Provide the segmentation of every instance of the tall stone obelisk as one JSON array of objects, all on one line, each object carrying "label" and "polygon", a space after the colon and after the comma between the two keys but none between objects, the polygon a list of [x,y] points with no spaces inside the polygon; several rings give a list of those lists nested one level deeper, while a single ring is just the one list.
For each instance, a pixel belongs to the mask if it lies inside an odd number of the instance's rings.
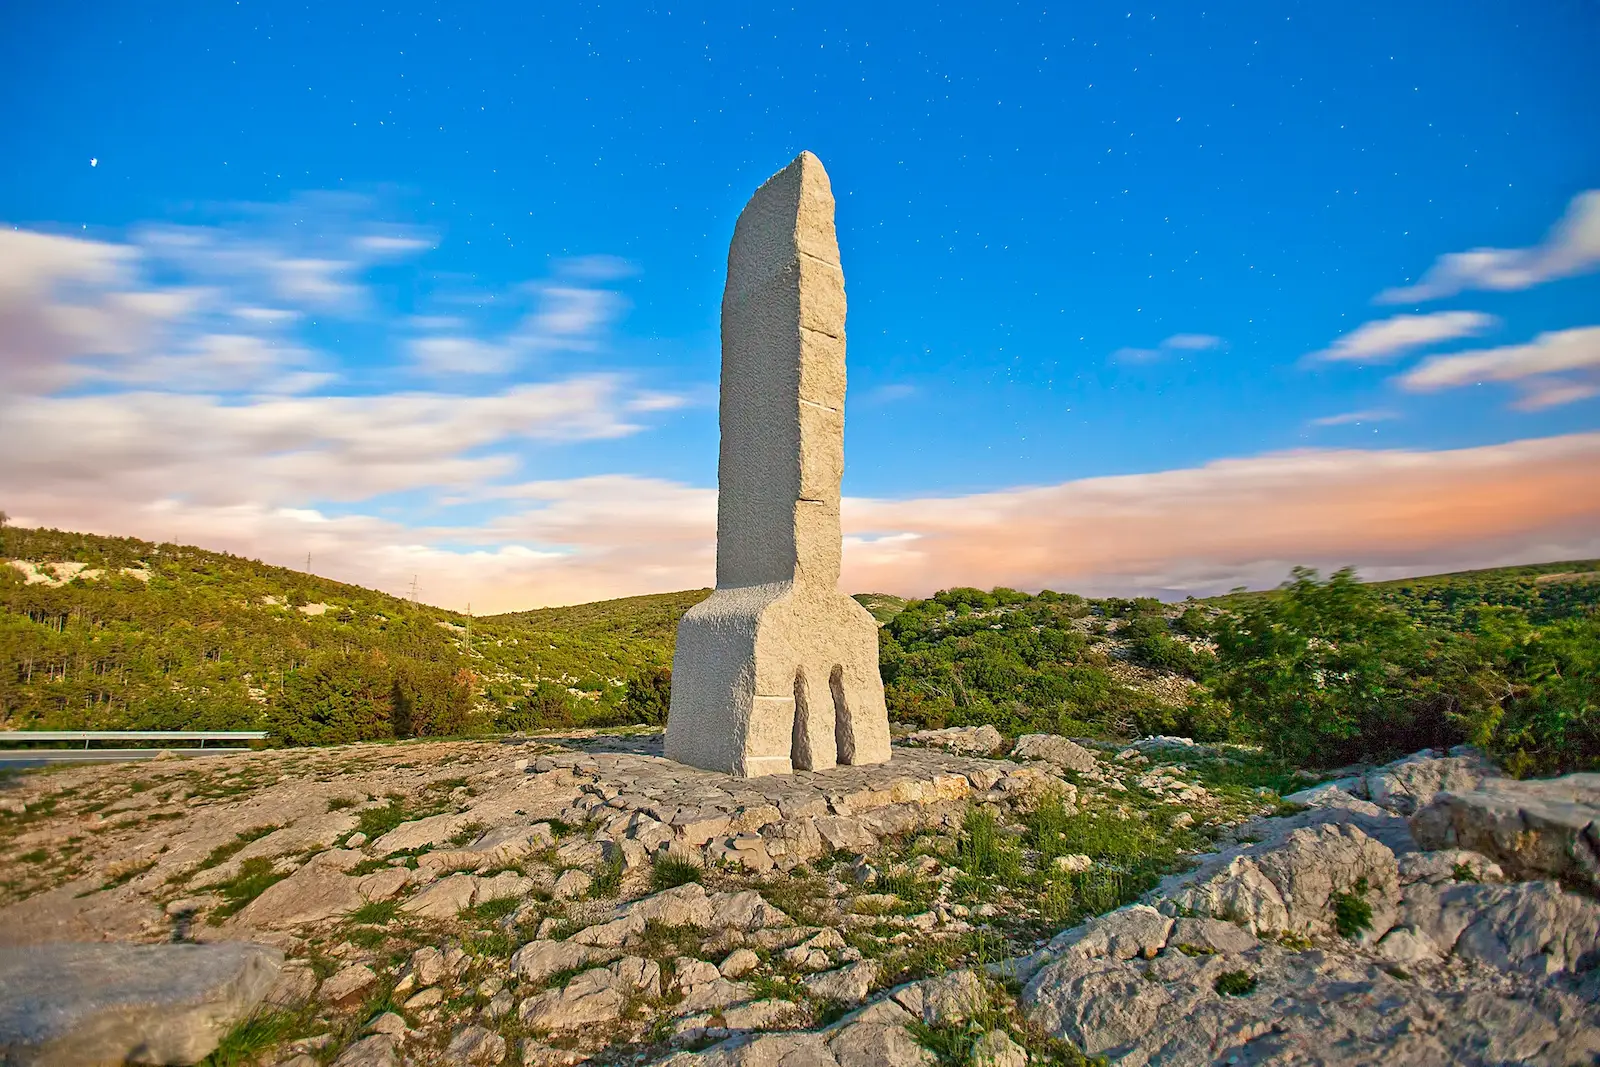
[{"label": "tall stone obelisk", "polygon": [[838,591],[841,549],[840,513],[845,385],[845,298],[829,179],[818,158],[806,151],[759,188],[738,218],[730,251],[722,311],[717,588],[711,597],[686,613],[678,629],[665,755],[688,764],[744,777],[885,761],[891,756],[887,715],[879,669],[876,623],[864,607]]}]

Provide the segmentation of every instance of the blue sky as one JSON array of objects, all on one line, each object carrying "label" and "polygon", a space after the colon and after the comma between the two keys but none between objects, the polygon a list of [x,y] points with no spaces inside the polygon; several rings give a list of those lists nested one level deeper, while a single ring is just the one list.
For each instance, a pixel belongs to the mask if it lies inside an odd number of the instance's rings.
[{"label": "blue sky", "polygon": [[[245,4],[17,6],[0,15],[0,216],[17,245],[0,350],[15,380],[10,434],[25,460],[0,482],[19,519],[213,543],[283,562],[320,554],[335,575],[395,589],[421,566],[439,603],[520,606],[708,582],[707,515],[714,511],[718,303],[732,222],[753,188],[802,149],[816,151],[832,175],[850,304],[847,416],[847,579],[914,592],[970,581],[1181,593],[1272,581],[1297,560],[1398,572],[1567,552],[1597,554],[1598,490],[1585,484],[1600,408],[1600,229],[1600,71],[1600,13],[1588,3],[1090,6],[808,5],[798,8],[478,5],[306,8]],[[1214,543],[1152,542],[1127,559],[1089,551],[1081,493],[1117,475],[1116,492],[1158,493],[1159,476],[1297,451],[1344,457],[1348,484],[1393,483],[1384,463],[1421,471],[1401,496],[1434,501],[1428,517],[1380,507],[1341,540],[1296,539],[1328,505],[1242,484],[1226,513],[1280,538],[1239,548],[1219,516]],[[1547,496],[1518,502],[1521,525],[1478,515],[1461,501],[1493,496],[1512,453]],[[939,516],[979,510],[1038,556],[1010,569]],[[1173,497],[1141,497],[1136,513],[1182,525]],[[1054,486],[1077,504],[1015,495]],[[1456,488],[1439,463],[1480,470]],[[184,440],[143,447],[164,429]]]}]

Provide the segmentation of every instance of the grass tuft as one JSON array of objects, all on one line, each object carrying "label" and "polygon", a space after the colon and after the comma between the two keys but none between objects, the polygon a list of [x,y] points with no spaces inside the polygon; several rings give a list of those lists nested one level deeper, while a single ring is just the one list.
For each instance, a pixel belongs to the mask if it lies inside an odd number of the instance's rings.
[{"label": "grass tuft", "polygon": [[1334,925],[1340,936],[1352,939],[1372,928],[1372,907],[1365,898],[1369,890],[1367,880],[1362,876],[1351,891],[1334,895],[1332,899],[1334,906]]},{"label": "grass tuft", "polygon": [[702,870],[694,864],[680,857],[669,855],[661,855],[653,862],[651,874],[651,888],[654,893],[691,883],[700,882],[703,876]]},{"label": "grass tuft", "polygon": [[1245,996],[1252,992],[1256,987],[1258,983],[1257,977],[1245,970],[1226,971],[1219,975],[1214,982],[1214,987],[1217,993],[1224,996]]}]

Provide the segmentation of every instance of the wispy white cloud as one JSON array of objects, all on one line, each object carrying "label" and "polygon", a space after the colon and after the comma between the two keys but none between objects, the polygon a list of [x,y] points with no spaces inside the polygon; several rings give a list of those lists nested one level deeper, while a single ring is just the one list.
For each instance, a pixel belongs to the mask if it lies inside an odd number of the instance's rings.
[{"label": "wispy white cloud", "polygon": [[1325,427],[1367,423],[1392,420],[1400,417],[1398,412],[1385,409],[1370,409],[1342,413],[1311,419],[1310,426]]},{"label": "wispy white cloud", "polygon": [[1565,213],[1538,245],[1517,249],[1480,248],[1440,256],[1416,284],[1383,290],[1375,301],[1388,304],[1422,302],[1469,290],[1513,291],[1526,289],[1552,280],[1581,274],[1600,267],[1600,190],[1589,190],[1573,198]]},{"label": "wispy white cloud", "polygon": [[[501,370],[539,346],[598,349],[622,299],[610,291],[586,289],[580,277],[616,277],[624,267],[605,256],[571,269],[559,262],[554,280],[523,289],[524,319],[505,337],[468,335],[459,315],[422,322],[386,310],[368,286],[367,269],[424,251],[430,243],[406,229],[336,213],[366,209],[366,200],[310,198],[316,209],[247,211],[243,222],[184,228],[143,228],[125,242],[0,229],[0,491],[10,511],[51,516],[46,521],[112,531],[120,524],[164,538],[181,531],[224,547],[315,526],[320,547],[382,531],[389,547],[370,551],[405,557],[419,541],[460,540],[471,531],[425,534],[371,515],[328,515],[328,501],[350,511],[379,512],[393,494],[410,494],[410,515],[433,516],[499,482],[525,478],[534,445],[610,440],[640,432],[652,416],[684,402],[676,393],[635,388],[625,374],[569,372],[474,393],[452,379],[449,392],[433,389],[364,394],[338,354],[317,349],[310,321],[330,314],[363,316],[366,326],[391,329],[396,348],[426,326],[450,332],[430,338],[442,363]],[[522,560],[547,550],[504,547],[492,554]]]},{"label": "wispy white cloud", "polygon": [[1522,411],[1536,411],[1590,398],[1600,394],[1600,384],[1536,380],[1527,384],[1522,395],[1511,407]]},{"label": "wispy white cloud", "polygon": [[1165,338],[1156,348],[1143,348],[1127,347],[1119,349],[1111,355],[1114,362],[1134,364],[1153,362],[1175,353],[1207,351],[1226,347],[1225,339],[1212,335],[1188,333],[1178,333]]},{"label": "wispy white cloud", "polygon": [[[519,302],[532,301],[532,306],[510,330],[492,337],[470,332],[470,321],[462,315],[413,317],[412,322],[419,329],[452,331],[413,338],[409,347],[417,370],[432,376],[501,375],[514,371],[532,357],[557,351],[594,351],[627,304],[620,294],[609,290],[546,282],[532,282],[514,287],[496,306],[516,306]],[[592,266],[577,272],[588,278],[603,273]],[[574,275],[565,265],[559,269],[564,276]],[[610,263],[614,257],[591,257]]]},{"label": "wispy white cloud", "polygon": [[1338,338],[1327,348],[1307,358],[1316,361],[1344,361],[1364,363],[1387,362],[1416,349],[1444,341],[1477,335],[1500,324],[1494,316],[1474,311],[1446,311],[1422,315],[1397,315],[1387,319],[1367,323]]},{"label": "wispy white cloud", "polygon": [[880,385],[867,391],[863,399],[871,403],[890,403],[911,398],[918,394],[918,388],[914,384],[903,382],[894,382]]},{"label": "wispy white cloud", "polygon": [[1517,382],[1526,394],[1516,406],[1524,410],[1535,410],[1594,396],[1594,386],[1600,383],[1600,325],[1542,333],[1529,343],[1432,357],[1398,379],[1400,386],[1412,392],[1428,392],[1489,382]]}]

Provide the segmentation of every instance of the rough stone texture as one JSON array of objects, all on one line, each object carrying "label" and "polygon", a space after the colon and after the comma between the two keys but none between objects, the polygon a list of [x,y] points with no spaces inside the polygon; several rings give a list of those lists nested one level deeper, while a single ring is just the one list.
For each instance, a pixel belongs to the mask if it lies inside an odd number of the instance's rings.
[{"label": "rough stone texture", "polygon": [[917,731],[905,739],[909,742],[965,754],[985,756],[996,752],[1003,746],[1003,737],[995,727],[986,724],[978,727],[953,727]]},{"label": "rough stone texture", "polygon": [[988,1003],[988,995],[981,980],[971,970],[960,970],[921,983],[921,1012],[924,1022],[930,1025],[953,1024],[963,1023],[986,1008]]},{"label": "rough stone texture", "polygon": [[970,1067],[1026,1067],[1029,1060],[1026,1050],[1003,1031],[993,1030],[982,1035],[974,1042],[969,1057]]},{"label": "rough stone texture", "polygon": [[377,978],[371,968],[363,964],[352,964],[335,973],[324,981],[318,991],[320,998],[334,1007],[354,1007],[365,994],[376,984]]},{"label": "rough stone texture", "polygon": [[1353,824],[1324,823],[1294,828],[1282,837],[1223,854],[1201,864],[1197,875],[1170,893],[1170,906],[1176,911],[1218,917],[1240,923],[1253,933],[1324,934],[1332,930],[1334,895],[1353,892],[1364,882],[1367,888],[1365,897],[1373,912],[1373,937],[1381,936],[1393,922],[1398,898],[1398,870],[1394,852]]},{"label": "rough stone texture", "polygon": [[309,863],[289,877],[268,887],[231,920],[233,926],[241,929],[289,927],[339,917],[360,906],[364,900],[357,880],[323,864]]},{"label": "rough stone texture", "polygon": [[349,1046],[333,1063],[332,1067],[399,1067],[400,1059],[397,1050],[398,1043],[394,1036],[386,1034],[376,1034],[365,1038]]},{"label": "rough stone texture", "polygon": [[[993,969],[1026,982],[1021,1004],[1034,1023],[1088,1053],[1128,1067],[1198,1067],[1222,1063],[1341,1067],[1395,1063],[1431,1067],[1525,1063],[1557,1067],[1600,1062],[1600,904],[1549,882],[1485,884],[1499,868],[1477,851],[1419,852],[1403,815],[1417,799],[1437,804],[1447,796],[1433,786],[1482,769],[1470,751],[1443,756],[1426,752],[1369,773],[1306,792],[1311,809],[1288,818],[1256,819],[1242,828],[1251,840],[1202,858],[1195,870],[1166,880],[1143,904],[1130,905],[1064,932],[1039,951]],[[1352,940],[1331,929],[1330,896],[1365,878],[1373,928]],[[1229,972],[1243,972],[1257,983],[1243,995],[1223,994],[1216,981]],[[1282,943],[1251,935],[1293,931]]]},{"label": "rough stone texture", "polygon": [[845,300],[829,179],[816,156],[806,152],[758,189],[740,216],[731,245],[722,313],[723,349],[716,592],[684,615],[678,630],[666,747],[669,759],[745,777],[886,762],[890,757],[887,714],[879,671],[876,623],[866,609],[838,591],[841,542],[839,513],[845,388]]},{"label": "rough stone texture", "polygon": [[1069,739],[1051,734],[1026,734],[1018,738],[1010,754],[1013,759],[1035,759],[1045,761],[1079,773],[1087,773],[1097,770],[1097,763],[1092,753]]},{"label": "rough stone texture", "polygon": [[620,1017],[626,1001],[625,993],[618,985],[615,975],[602,967],[581,973],[560,989],[550,990],[526,999],[519,1008],[519,1015],[524,1025],[532,1030],[555,1032],[611,1021]]},{"label": "rough stone texture", "polygon": [[192,1063],[208,1055],[234,1023],[252,1011],[274,985],[283,955],[278,950],[241,941],[202,945],[58,944],[0,951],[0,1063],[23,1065],[80,1065],[136,1059],[143,1062]]},{"label": "rough stone texture", "polygon": [[846,1004],[857,1004],[864,1000],[877,973],[877,964],[870,960],[864,960],[845,967],[813,975],[803,980],[803,986],[809,994],[823,1000],[831,1000]]},{"label": "rough stone texture", "polygon": [[1493,858],[1505,872],[1516,878],[1561,878],[1585,885],[1600,896],[1600,772],[1536,781],[1487,779],[1471,790],[1439,792],[1412,818],[1412,830],[1420,846],[1431,849],[1457,848],[1477,851]]},{"label": "rough stone texture", "polygon": [[466,1026],[454,1035],[445,1050],[444,1059],[447,1064],[472,1065],[497,1065],[504,1061],[507,1050],[506,1042],[501,1036],[480,1026]]}]

